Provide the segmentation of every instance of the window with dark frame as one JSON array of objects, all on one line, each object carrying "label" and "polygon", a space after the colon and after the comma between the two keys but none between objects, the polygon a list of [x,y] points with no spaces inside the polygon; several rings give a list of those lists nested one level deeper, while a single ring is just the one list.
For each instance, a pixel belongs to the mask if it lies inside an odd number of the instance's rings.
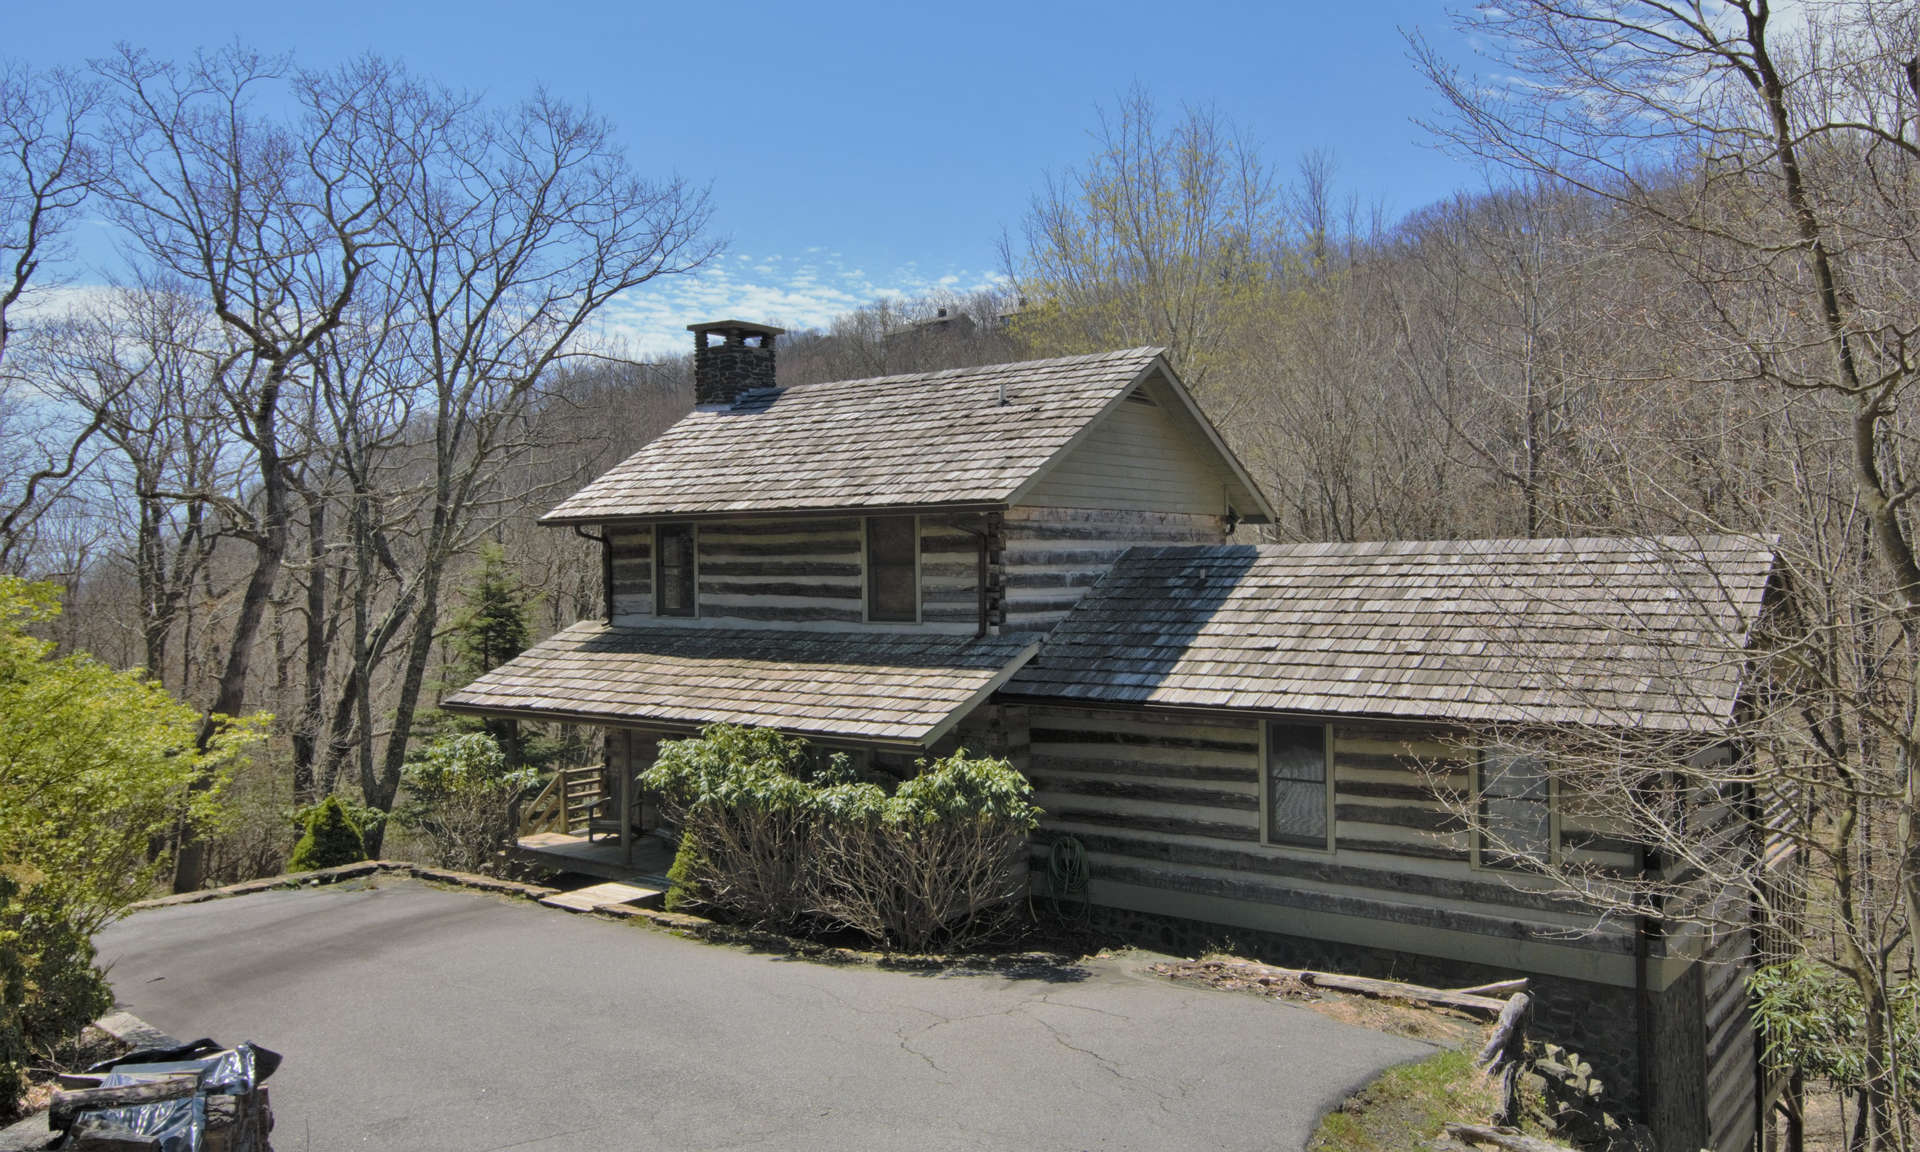
[{"label": "window with dark frame", "polygon": [[1327,729],[1325,725],[1276,722],[1267,724],[1266,757],[1266,840],[1271,843],[1327,848],[1329,844],[1329,827]]},{"label": "window with dark frame", "polygon": [[871,621],[914,622],[919,616],[917,568],[917,521],[911,516],[866,518],[867,618]]},{"label": "window with dark frame", "polygon": [[1500,868],[1524,868],[1529,862],[1548,863],[1553,850],[1552,787],[1545,763],[1534,754],[1496,749],[1484,752],[1480,766],[1477,838],[1477,855],[1482,866]]},{"label": "window with dark frame", "polygon": [[659,524],[655,529],[654,599],[656,615],[664,617],[692,617],[696,615],[694,526],[690,524]]}]

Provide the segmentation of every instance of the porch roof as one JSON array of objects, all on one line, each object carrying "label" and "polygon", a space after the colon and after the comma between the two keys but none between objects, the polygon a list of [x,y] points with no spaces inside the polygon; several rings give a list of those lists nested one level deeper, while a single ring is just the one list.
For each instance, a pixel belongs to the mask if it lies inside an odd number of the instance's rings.
[{"label": "porch roof", "polygon": [[456,711],[692,729],[715,722],[766,726],[803,736],[926,746],[933,743],[1009,678],[1032,656],[1039,644],[1031,637],[985,637],[891,633],[808,632],[678,626],[618,627],[584,621],[561,631],[449,696],[441,706]]}]

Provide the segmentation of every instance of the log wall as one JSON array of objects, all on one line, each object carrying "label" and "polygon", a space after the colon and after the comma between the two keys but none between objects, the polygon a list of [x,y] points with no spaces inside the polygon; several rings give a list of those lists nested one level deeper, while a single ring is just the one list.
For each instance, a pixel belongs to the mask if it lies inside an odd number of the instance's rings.
[{"label": "log wall", "polygon": [[611,529],[607,531],[612,562],[612,614],[615,620],[652,617],[653,613],[652,582],[652,528],[645,527],[636,529]]},{"label": "log wall", "polygon": [[[697,620],[720,626],[834,627],[865,626],[864,540],[861,517],[763,518],[707,521],[696,525]],[[979,517],[920,516],[922,624],[871,625],[875,627],[918,627],[930,631],[972,633],[978,624],[977,539],[960,528]],[[612,529],[614,622],[632,625],[652,620],[652,528]]]},{"label": "log wall", "polygon": [[862,527],[859,517],[805,519],[731,520],[702,523],[697,528],[698,613],[701,620],[860,623],[864,618]]},{"label": "log wall", "polygon": [[1316,936],[1351,932],[1353,943],[1421,952],[1443,943],[1454,959],[1516,966],[1522,958],[1556,958],[1559,973],[1589,979],[1605,968],[1615,980],[1631,967],[1632,936],[1624,931],[1589,932],[1593,915],[1511,873],[1475,868],[1469,838],[1439,796],[1439,790],[1472,788],[1472,767],[1436,735],[1408,726],[1335,723],[1333,744],[1334,846],[1331,851],[1264,844],[1261,825],[1261,718],[1227,713],[1158,713],[1034,704],[1029,708],[1030,772],[1045,816],[1035,852],[1046,852],[1053,838],[1072,834],[1087,848],[1096,884],[1140,910],[1221,920],[1188,909],[1203,906],[1244,926]]},{"label": "log wall", "polygon": [[1757,1041],[1749,1008],[1746,979],[1751,972],[1751,930],[1741,929],[1720,934],[1702,966],[1705,1069],[1709,1146],[1717,1152],[1740,1152],[1751,1145],[1757,1124],[1759,1076]]},{"label": "log wall", "polygon": [[[1034,874],[1045,877],[1052,843],[1072,835],[1088,852],[1090,897],[1104,915],[1219,925],[1221,937],[1309,941],[1337,968],[1348,951],[1357,970],[1397,953],[1410,973],[1429,963],[1457,963],[1477,971],[1540,976],[1544,990],[1566,987],[1617,992],[1627,1006],[1601,1011],[1593,995],[1571,1001],[1576,1019],[1555,1023],[1556,1034],[1605,1058],[1618,1100],[1634,1098],[1631,1076],[1641,1050],[1632,1004],[1637,980],[1631,926],[1596,928],[1596,915],[1523,875],[1476,866],[1471,840],[1441,797],[1449,791],[1472,795],[1473,759],[1435,728],[1335,720],[1332,725],[1333,847],[1329,851],[1265,844],[1261,824],[1262,716],[1222,712],[1154,712],[1027,701],[1028,771],[1045,814],[1033,848]],[[1755,1131],[1757,1075],[1754,1035],[1745,992],[1753,933],[1736,925],[1705,940],[1683,937],[1657,948],[1648,968],[1652,1117],[1663,1147],[1733,1152],[1750,1146]],[[1609,868],[1633,868],[1637,854],[1570,796],[1556,801],[1560,852]],[[1701,815],[1716,831],[1734,812],[1733,805],[1705,806]]]},{"label": "log wall", "polygon": [[1137,545],[1217,545],[1227,541],[1223,515],[1024,505],[1010,509],[1005,515],[1006,632],[1035,632],[1051,630],[1127,549]]}]

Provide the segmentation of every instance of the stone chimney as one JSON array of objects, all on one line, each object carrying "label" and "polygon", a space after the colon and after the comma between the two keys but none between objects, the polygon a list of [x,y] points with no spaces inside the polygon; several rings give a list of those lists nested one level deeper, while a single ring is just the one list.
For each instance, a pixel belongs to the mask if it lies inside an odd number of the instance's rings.
[{"label": "stone chimney", "polygon": [[[786,331],[781,328],[735,320],[724,320],[688,325],[687,330],[694,333],[696,342],[694,368],[696,406],[731,405],[738,396],[747,391],[775,386],[775,338]],[[721,337],[721,343],[713,343],[711,337]]]}]

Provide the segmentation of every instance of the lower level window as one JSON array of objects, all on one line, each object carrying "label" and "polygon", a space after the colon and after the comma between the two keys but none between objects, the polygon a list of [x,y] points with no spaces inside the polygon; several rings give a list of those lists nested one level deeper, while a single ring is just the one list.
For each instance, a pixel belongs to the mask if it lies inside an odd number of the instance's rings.
[{"label": "lower level window", "polygon": [[1531,753],[1497,749],[1484,752],[1480,766],[1478,821],[1475,831],[1477,855],[1482,866],[1513,868],[1550,861],[1553,851],[1552,784],[1543,761]]},{"label": "lower level window", "polygon": [[1266,799],[1266,840],[1271,843],[1309,846],[1323,849],[1329,847],[1329,805],[1328,738],[1326,725],[1271,722],[1267,724],[1265,777]]}]

